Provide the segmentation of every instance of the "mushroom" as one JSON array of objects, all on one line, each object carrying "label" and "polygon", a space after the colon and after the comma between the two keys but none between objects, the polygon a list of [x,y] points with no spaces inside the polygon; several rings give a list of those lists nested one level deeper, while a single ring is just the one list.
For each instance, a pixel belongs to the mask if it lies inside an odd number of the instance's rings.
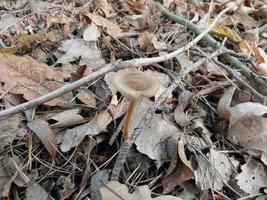
[{"label": "mushroom", "polygon": [[140,97],[154,97],[159,88],[159,83],[157,79],[151,76],[150,76],[143,72],[135,69],[130,69],[132,70],[122,70],[120,71],[114,76],[113,83],[116,88],[121,94],[130,99],[130,103],[126,114],[123,131],[123,138],[126,140],[128,137],[128,131],[131,119],[132,114],[137,100]]}]

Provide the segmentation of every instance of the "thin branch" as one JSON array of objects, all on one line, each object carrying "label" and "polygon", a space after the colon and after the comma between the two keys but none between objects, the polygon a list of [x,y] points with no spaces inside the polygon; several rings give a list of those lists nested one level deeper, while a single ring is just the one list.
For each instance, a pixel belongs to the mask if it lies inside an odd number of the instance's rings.
[{"label": "thin branch", "polygon": [[[267,83],[257,75],[254,73],[245,65],[237,58],[227,53],[226,53],[222,55],[224,56],[224,57],[229,63],[231,65],[235,68],[241,70],[244,76],[250,81],[256,83],[260,91],[264,94],[266,94]],[[173,14],[161,5],[157,4],[158,7],[162,14],[167,17],[171,20],[186,27],[197,34],[199,34],[203,31],[194,24],[188,20],[178,15]],[[209,45],[211,47],[215,49],[219,49],[222,48],[223,50],[227,49],[219,42],[218,42],[212,37],[208,34],[206,34],[204,38],[203,36],[203,41]]]},{"label": "thin branch", "polygon": [[267,101],[267,97],[261,94],[257,91],[255,89],[242,79],[238,73],[226,65],[214,59],[211,59],[213,62],[229,73],[229,74],[243,85],[249,89],[255,96],[261,99],[264,105],[266,105]]},{"label": "thin branch", "polygon": [[110,71],[123,69],[128,68],[132,68],[151,65],[152,64],[166,61],[173,58],[192,47],[206,35],[215,25],[219,18],[233,7],[229,7],[222,11],[215,19],[210,26],[201,33],[193,40],[184,47],[176,50],[168,54],[161,56],[150,58],[142,58],[123,61],[118,60],[113,63],[108,64],[96,71],[72,83],[67,84],[60,88],[52,92],[28,102],[9,108],[0,112],[0,118],[6,117],[6,116],[22,112],[29,109],[42,104],[50,100],[58,97],[75,89],[79,87],[95,80],[99,78]]}]

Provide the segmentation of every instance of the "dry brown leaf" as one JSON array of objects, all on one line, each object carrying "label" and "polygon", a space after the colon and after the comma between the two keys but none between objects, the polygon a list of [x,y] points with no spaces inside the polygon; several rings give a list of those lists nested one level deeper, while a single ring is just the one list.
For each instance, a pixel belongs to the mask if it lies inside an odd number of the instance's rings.
[{"label": "dry brown leaf", "polygon": [[233,21],[236,23],[240,23],[249,28],[253,28],[258,26],[262,23],[259,21],[257,21],[248,14],[252,13],[254,10],[251,8],[247,7],[243,5],[239,6],[238,7],[238,8],[234,13],[232,17]]},{"label": "dry brown leaf", "polygon": [[164,193],[168,193],[174,190],[175,186],[183,184],[186,181],[192,178],[194,174],[193,171],[190,161],[187,160],[185,153],[184,144],[182,139],[179,139],[178,142],[178,155],[174,156],[171,161],[171,162],[175,162],[175,167],[168,175],[163,178],[162,183],[164,189]]},{"label": "dry brown leaf", "polygon": [[142,153],[145,154],[157,162],[157,166],[160,167],[164,162],[169,160],[167,154],[165,145],[163,141],[164,141],[169,137],[180,134],[179,130],[172,124],[169,122],[163,119],[164,118],[160,115],[154,115],[152,120],[150,123],[149,127],[145,128],[137,138],[135,142],[137,150]]},{"label": "dry brown leaf", "polygon": [[47,28],[50,28],[52,25],[57,24],[69,24],[74,21],[73,20],[73,19],[64,15],[60,14],[61,15],[55,14],[48,15],[50,14],[46,15],[47,19],[46,18]]},{"label": "dry brown leaf", "polygon": [[177,124],[178,124],[183,127],[189,125],[190,121],[190,119],[188,119],[188,117],[186,113],[184,111],[181,105],[177,105],[174,111],[174,118]]},{"label": "dry brown leaf", "polygon": [[2,30],[6,28],[6,27],[10,27],[8,26],[18,20],[20,19],[18,18],[17,18],[11,13],[3,13],[1,16],[0,26],[0,30]]},{"label": "dry brown leaf", "polygon": [[106,17],[109,15],[112,10],[112,4],[111,6],[107,0],[96,0],[96,3],[104,13]]},{"label": "dry brown leaf", "polygon": [[[90,135],[93,136],[98,134],[104,131],[109,123],[126,113],[127,107],[128,107],[128,103],[124,101],[121,102],[121,103],[115,106],[116,105],[110,105],[109,107],[109,111],[107,110],[104,111],[95,116],[91,121],[85,124],[76,127],[71,129],[67,129],[63,137],[63,140],[60,146],[61,150],[65,152],[69,151],[71,148],[75,147],[80,144],[86,135]],[[110,113],[112,113],[112,117]]]},{"label": "dry brown leaf", "polygon": [[218,24],[216,24],[213,29],[212,31],[216,34],[223,37],[226,37],[235,43],[238,44],[241,49],[245,52],[249,54],[251,51],[251,50],[250,46],[249,46],[247,41],[241,38],[235,31],[228,27],[224,25]]},{"label": "dry brown leaf", "polygon": [[258,194],[261,187],[266,187],[267,183],[266,169],[263,164],[251,158],[250,157],[246,164],[242,165],[241,168],[242,172],[236,176],[238,186],[245,192],[249,194]]},{"label": "dry brown leaf", "polygon": [[42,143],[46,149],[50,154],[53,158],[55,158],[57,153],[57,142],[56,138],[54,134],[49,126],[49,124],[45,121],[41,119],[37,119],[27,123],[27,126],[35,133]]},{"label": "dry brown leaf", "polygon": [[[3,158],[2,163],[4,167],[10,178],[15,175],[15,178],[13,182],[20,187],[24,187],[27,182],[28,184],[29,179],[27,177],[25,171],[21,169],[22,163],[22,162],[18,156],[11,157],[7,155],[4,155]],[[18,169],[20,169],[20,172],[18,172]]]},{"label": "dry brown leaf", "polygon": [[[9,194],[9,192],[11,184],[10,185],[8,188],[6,185],[7,183],[8,185],[8,183],[10,179],[10,178],[2,163],[2,161],[0,161],[0,188],[1,196],[3,199],[3,194]],[[3,191],[3,190],[7,190],[8,191]]]},{"label": "dry brown leaf", "polygon": [[27,200],[46,200],[50,199],[49,196],[49,195],[39,184],[39,183],[32,181],[30,181],[27,186],[26,190],[26,194]]},{"label": "dry brown leaf", "polygon": [[108,33],[114,36],[116,36],[122,32],[122,31],[118,25],[111,22],[107,19],[104,18],[100,16],[89,13],[87,14],[82,14],[90,18],[92,22],[98,26],[101,26],[105,28]]},{"label": "dry brown leaf", "polygon": [[77,95],[76,95],[78,99],[89,107],[95,108],[96,106],[96,99],[92,92],[88,90],[80,90]]},{"label": "dry brown leaf", "polygon": [[253,149],[262,151],[266,151],[267,139],[267,118],[265,118],[261,116],[252,115],[248,115],[246,114],[237,121],[230,127],[228,131],[227,138],[231,141],[248,149]]},{"label": "dry brown leaf", "polygon": [[189,56],[187,52],[183,52],[185,53],[182,53],[177,56],[176,57],[176,58],[178,61],[182,69],[186,67],[191,64],[192,64],[192,60],[191,62]]},{"label": "dry brown leaf", "polygon": [[66,198],[72,193],[75,187],[75,184],[71,178],[70,175],[65,179],[63,189],[63,197]]},{"label": "dry brown leaf", "polygon": [[190,100],[192,97],[192,93],[187,90],[185,90],[181,92],[178,98],[178,104],[175,109],[174,112],[174,117],[176,122],[181,126],[187,126],[190,122],[190,120],[187,115],[184,111],[184,110],[187,106],[189,104]]},{"label": "dry brown leaf", "polygon": [[230,121],[229,127],[230,127],[241,118],[245,115],[254,115],[261,116],[266,113],[267,113],[267,107],[259,103],[251,102],[247,102],[238,104],[232,107],[230,106],[231,102],[235,89],[234,87],[230,87],[230,88],[226,90],[224,94],[222,96],[218,104],[217,111],[218,115],[222,118],[226,120]]},{"label": "dry brown leaf", "polygon": [[73,126],[85,122],[85,119],[79,114],[81,110],[80,108],[76,109],[73,109],[64,111],[56,114],[52,116],[49,116],[48,119],[57,121],[53,124],[49,126],[52,128],[60,128],[64,127]]},{"label": "dry brown leaf", "polygon": [[0,120],[0,148],[2,148],[7,145],[12,143],[12,142],[16,136],[16,135],[18,131],[19,119],[18,115],[13,115],[11,116]]},{"label": "dry brown leaf", "polygon": [[146,10],[148,1],[146,0],[128,0],[130,1],[122,2],[122,3],[121,7],[127,11],[132,15],[138,13],[136,14],[141,14]]},{"label": "dry brown leaf", "polygon": [[35,42],[38,41],[48,40],[52,41],[56,40],[56,36],[53,32],[50,32],[46,33],[38,33],[29,35],[27,34],[21,34],[13,38],[16,40],[16,44],[11,46],[5,47],[0,49],[0,53],[14,54],[18,51],[23,48],[25,48],[25,46],[29,46],[30,44]]},{"label": "dry brown leaf", "polygon": [[[28,100],[31,100],[41,95],[44,95],[62,86],[63,76],[61,72],[55,71],[45,64],[41,64],[37,62],[29,56],[19,56],[4,54],[0,54],[0,74],[1,72],[0,81],[4,83],[3,89],[15,94],[23,94],[23,97]],[[44,104],[51,106],[61,105],[65,103],[73,96],[69,93],[57,98],[49,101]],[[56,81],[46,80],[47,79],[51,79]]]},{"label": "dry brown leaf", "polygon": [[125,199],[138,200],[142,199],[147,200],[182,200],[179,198],[174,196],[168,195],[164,195],[154,198],[151,197],[151,192],[147,185],[136,187],[134,192],[132,194],[128,193],[128,189],[126,185],[122,184],[117,181],[109,181],[108,183],[100,188],[100,192],[102,197],[102,200],[118,200]]},{"label": "dry brown leaf", "polygon": [[32,12],[37,12],[35,13],[42,12],[44,10],[49,10],[47,9],[55,8],[56,4],[51,3],[41,0],[29,0],[29,6]]},{"label": "dry brown leaf", "polygon": [[138,41],[140,45],[140,49],[145,52],[151,52],[155,50],[163,50],[167,48],[167,47],[166,43],[162,42],[159,42],[153,33],[147,32],[149,31],[145,31],[141,33],[138,38]]},{"label": "dry brown leaf", "polygon": [[57,60],[57,63],[67,64],[80,58],[80,65],[82,65],[86,64],[88,68],[92,68],[93,69],[98,67],[105,63],[105,62],[102,57],[100,50],[97,48],[96,43],[92,42],[87,42],[81,39],[71,39],[63,42],[62,46],[62,50],[67,53],[61,57]]},{"label": "dry brown leaf", "polygon": [[67,16],[61,13],[62,14],[57,14],[47,15],[47,21],[46,19],[47,24],[47,28],[49,28],[53,25],[57,25],[62,26],[63,32],[64,37],[67,37],[71,30],[71,24],[75,23],[75,19],[71,17],[67,17]]},{"label": "dry brown leaf", "polygon": [[265,77],[267,77],[267,55],[263,49],[259,47],[254,47],[253,49],[255,54],[256,60],[257,58],[258,66],[259,70],[262,72]]},{"label": "dry brown leaf", "polygon": [[223,181],[227,183],[230,179],[230,178],[234,171],[234,168],[238,166],[239,162],[233,158],[228,158],[225,154],[215,150],[211,149],[209,154],[208,155],[208,160],[207,160],[201,156],[197,156],[196,159],[198,163],[198,167],[196,171],[194,171],[196,184],[200,187],[201,190],[206,190],[210,188],[217,190],[221,190],[223,186]]},{"label": "dry brown leaf", "polygon": [[266,19],[267,15],[267,5],[264,5],[260,7],[260,8],[255,10],[254,15],[261,18]]}]

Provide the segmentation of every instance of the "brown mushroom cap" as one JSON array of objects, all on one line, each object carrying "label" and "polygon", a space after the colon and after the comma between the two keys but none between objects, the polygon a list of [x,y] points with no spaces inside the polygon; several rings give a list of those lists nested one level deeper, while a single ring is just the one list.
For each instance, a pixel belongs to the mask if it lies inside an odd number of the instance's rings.
[{"label": "brown mushroom cap", "polygon": [[138,98],[139,96],[150,97],[154,96],[158,90],[159,86],[159,83],[157,79],[151,76],[150,76],[143,72],[135,69],[130,69],[132,70],[122,70],[117,73],[114,78],[113,83],[119,92],[123,94],[123,95],[127,97],[131,97]]}]

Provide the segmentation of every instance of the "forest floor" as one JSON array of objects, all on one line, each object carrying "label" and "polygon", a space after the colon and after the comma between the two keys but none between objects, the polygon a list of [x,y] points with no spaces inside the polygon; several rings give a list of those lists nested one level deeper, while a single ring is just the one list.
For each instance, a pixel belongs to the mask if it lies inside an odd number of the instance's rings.
[{"label": "forest floor", "polygon": [[161,1],[141,0],[0,0],[0,149],[0,191],[2,199],[22,199],[33,200],[62,199],[123,200],[131,199],[180,200],[211,199],[215,200],[242,199],[267,199],[267,21],[267,0],[243,0],[233,1],[219,0],[209,1],[165,0]]}]

